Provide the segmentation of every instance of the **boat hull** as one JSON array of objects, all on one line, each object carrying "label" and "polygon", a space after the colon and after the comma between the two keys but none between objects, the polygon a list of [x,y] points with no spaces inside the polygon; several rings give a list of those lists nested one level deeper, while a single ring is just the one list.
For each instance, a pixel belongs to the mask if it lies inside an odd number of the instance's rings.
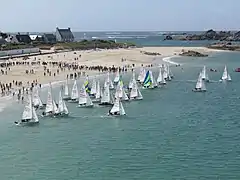
[{"label": "boat hull", "polygon": [[61,113],[53,115],[53,117],[68,117],[69,114]]},{"label": "boat hull", "polygon": [[67,101],[70,103],[78,103],[78,99],[71,99]]},{"label": "boat hull", "polygon": [[100,103],[97,105],[104,106],[113,106],[113,103],[109,103],[107,102],[105,103]]},{"label": "boat hull", "polygon": [[71,100],[71,97],[63,97],[63,100],[67,101]]},{"label": "boat hull", "polygon": [[130,98],[131,101],[135,100],[133,101],[142,100],[144,99],[142,98],[136,97],[138,98]]},{"label": "boat hull", "polygon": [[34,126],[39,124],[39,120],[38,122],[15,122],[14,121],[15,125],[20,126]]},{"label": "boat hull", "polygon": [[91,108],[95,105],[89,105],[81,104],[83,105],[80,104],[76,107],[81,108]]},{"label": "boat hull", "polygon": [[196,92],[206,92],[206,90],[197,89],[199,90],[194,89],[191,91]]}]

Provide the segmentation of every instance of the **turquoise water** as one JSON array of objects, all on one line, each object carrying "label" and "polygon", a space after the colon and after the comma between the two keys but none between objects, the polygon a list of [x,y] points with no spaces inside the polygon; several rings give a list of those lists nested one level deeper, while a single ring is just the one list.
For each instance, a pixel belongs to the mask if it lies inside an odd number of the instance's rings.
[{"label": "turquoise water", "polygon": [[[233,72],[234,68],[238,67],[240,54],[236,53],[219,53],[210,55],[210,57],[199,60],[193,58],[175,59],[184,65],[180,67],[171,67],[176,78],[164,88],[151,90],[142,90],[144,100],[124,104],[127,116],[116,118],[105,116],[110,108],[102,107],[96,107],[92,109],[84,109],[76,108],[76,104],[68,104],[71,117],[62,119],[52,118],[41,119],[38,127],[17,127],[12,123],[20,118],[23,106],[15,102],[1,113],[0,122],[0,171],[1,179],[6,180],[10,179],[17,180],[77,180],[81,179],[88,180],[98,180],[105,179],[117,180],[176,179],[190,180],[195,179],[208,179],[215,180],[224,179],[239,180],[240,153],[240,126],[239,121],[240,113],[239,94],[240,90],[239,79],[240,73]],[[208,90],[206,93],[195,93],[191,91],[194,87],[196,79],[204,63],[209,68],[216,68],[219,72],[208,72],[209,78],[215,81],[206,85]],[[218,82],[226,63],[233,80],[231,83],[224,84]],[[128,75],[124,75],[127,84]]]}]

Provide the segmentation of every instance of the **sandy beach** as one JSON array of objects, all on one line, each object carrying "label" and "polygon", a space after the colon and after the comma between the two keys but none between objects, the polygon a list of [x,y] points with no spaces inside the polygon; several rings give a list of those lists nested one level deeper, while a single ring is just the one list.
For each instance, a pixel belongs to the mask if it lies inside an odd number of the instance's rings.
[{"label": "sandy beach", "polygon": [[[25,60],[22,58],[15,58],[7,61],[10,62],[25,62],[25,64],[20,64],[12,66],[1,68],[1,84],[11,83],[14,81],[22,82],[22,86],[29,87],[33,81],[41,84],[45,84],[51,82],[60,81],[66,79],[69,74],[78,73],[80,72],[82,76],[103,73],[98,70],[89,70],[89,68],[85,68],[87,66],[89,67],[98,66],[113,67],[111,66],[120,67],[126,67],[131,70],[134,63],[134,67],[146,66],[151,65],[155,66],[161,63],[170,63],[175,64],[175,62],[172,62],[169,57],[177,56],[184,49],[185,51],[190,50],[197,51],[203,53],[207,53],[215,51],[204,47],[145,47],[143,48],[122,49],[108,50],[75,51],[46,55],[41,55],[29,57]],[[73,70],[72,68],[60,68],[55,63],[58,62],[74,65],[83,66],[84,68],[80,69]],[[143,52],[154,52],[162,54],[158,56],[148,55],[144,54]],[[12,89],[16,88],[13,83]],[[43,65],[43,63],[47,63],[47,65]],[[160,62],[162,58],[164,61]],[[27,61],[30,64],[26,64]],[[30,71],[27,74],[26,71]]]}]

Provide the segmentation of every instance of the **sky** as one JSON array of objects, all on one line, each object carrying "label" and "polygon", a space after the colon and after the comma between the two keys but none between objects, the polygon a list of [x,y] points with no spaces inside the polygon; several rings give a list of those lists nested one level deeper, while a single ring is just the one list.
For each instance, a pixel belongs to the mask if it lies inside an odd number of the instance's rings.
[{"label": "sky", "polygon": [[0,31],[7,32],[54,32],[56,27],[63,28],[71,27],[72,31],[158,31],[201,31],[210,29],[219,30],[240,30],[240,0],[154,0],[1,0],[0,23]]}]

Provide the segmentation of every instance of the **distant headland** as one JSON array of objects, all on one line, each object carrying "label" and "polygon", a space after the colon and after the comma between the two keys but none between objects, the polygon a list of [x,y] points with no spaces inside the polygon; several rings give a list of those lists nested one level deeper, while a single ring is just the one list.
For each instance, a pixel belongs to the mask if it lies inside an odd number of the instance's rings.
[{"label": "distant headland", "polygon": [[224,41],[240,41],[240,31],[236,32],[228,31],[218,31],[220,32],[215,31],[212,29],[209,30],[203,33],[199,34],[184,34],[186,33],[176,35],[168,34],[165,35],[165,39],[163,40],[178,40],[185,41],[202,40],[207,40]]}]

